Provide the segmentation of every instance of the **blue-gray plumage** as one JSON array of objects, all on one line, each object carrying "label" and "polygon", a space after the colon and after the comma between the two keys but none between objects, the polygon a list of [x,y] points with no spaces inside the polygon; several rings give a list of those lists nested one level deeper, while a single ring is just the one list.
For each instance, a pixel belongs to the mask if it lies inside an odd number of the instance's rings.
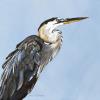
[{"label": "blue-gray plumage", "polygon": [[[40,56],[41,56],[40,52],[43,46],[43,40],[38,37],[34,35],[32,36],[30,36],[23,41],[19,44],[17,46],[15,51],[9,54],[7,58],[6,57],[6,61],[2,67],[3,67],[4,71],[1,78],[0,89],[0,97],[4,99],[0,99],[3,100],[18,100],[23,97],[27,94],[27,92],[31,90],[31,87],[33,87],[37,79],[36,74],[38,70],[40,62]],[[34,77],[34,80],[31,80],[30,77]],[[22,93],[20,92],[24,89],[23,93]],[[35,81],[34,84],[32,84],[33,82],[31,81]],[[21,93],[21,97],[20,98],[20,93]],[[27,90],[27,91],[24,90],[28,89]]]},{"label": "blue-gray plumage", "polygon": [[45,21],[41,24],[38,30],[38,35],[32,35],[23,40],[22,42],[17,45],[15,51],[14,51],[7,56],[6,59],[5,63],[2,66],[3,70],[4,69],[3,73],[1,77],[0,84],[0,100],[21,100],[31,91],[35,84],[39,76],[43,69],[57,54],[61,47],[62,43],[62,36],[61,31],[60,31],[57,29],[56,28],[61,25],[79,21],[88,17],[69,18],[67,19],[60,19],[56,17],[54,18],[52,18]]}]

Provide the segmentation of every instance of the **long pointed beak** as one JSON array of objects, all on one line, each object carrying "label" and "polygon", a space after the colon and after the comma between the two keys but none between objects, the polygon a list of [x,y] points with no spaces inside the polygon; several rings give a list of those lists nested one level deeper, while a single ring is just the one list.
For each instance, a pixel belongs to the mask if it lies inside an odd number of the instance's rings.
[{"label": "long pointed beak", "polygon": [[61,23],[65,24],[69,24],[74,22],[78,22],[82,20],[89,18],[87,17],[77,17],[75,18],[67,18],[61,21]]}]

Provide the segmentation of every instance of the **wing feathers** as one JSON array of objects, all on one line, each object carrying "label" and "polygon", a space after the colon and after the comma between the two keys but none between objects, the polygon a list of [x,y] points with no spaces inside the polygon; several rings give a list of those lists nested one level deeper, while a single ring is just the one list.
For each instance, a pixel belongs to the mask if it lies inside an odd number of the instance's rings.
[{"label": "wing feathers", "polygon": [[24,71],[22,69],[19,73],[19,80],[17,90],[19,90],[22,86],[24,81],[24,77],[23,74],[24,76]]},{"label": "wing feathers", "polygon": [[[41,54],[40,52],[43,46],[43,40],[42,40],[38,37],[34,35],[33,35],[31,36],[30,36],[24,40],[16,46],[16,50],[9,54],[6,58],[6,60],[2,67],[4,69],[3,73],[1,77],[0,84],[0,100],[19,100],[20,97],[21,99],[28,94],[28,92],[36,82],[37,79],[36,76],[39,66],[40,62],[40,54]],[[23,90],[25,92],[22,92]],[[20,94],[21,91],[22,93]]]}]

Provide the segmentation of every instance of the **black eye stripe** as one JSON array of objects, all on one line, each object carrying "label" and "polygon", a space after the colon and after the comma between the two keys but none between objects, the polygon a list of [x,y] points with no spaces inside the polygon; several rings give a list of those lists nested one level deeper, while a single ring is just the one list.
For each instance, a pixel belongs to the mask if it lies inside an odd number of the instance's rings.
[{"label": "black eye stripe", "polygon": [[46,24],[51,21],[56,20],[57,20],[57,17],[54,17],[50,19],[45,20],[43,23],[42,22],[38,29],[38,32],[40,28],[45,24]]}]

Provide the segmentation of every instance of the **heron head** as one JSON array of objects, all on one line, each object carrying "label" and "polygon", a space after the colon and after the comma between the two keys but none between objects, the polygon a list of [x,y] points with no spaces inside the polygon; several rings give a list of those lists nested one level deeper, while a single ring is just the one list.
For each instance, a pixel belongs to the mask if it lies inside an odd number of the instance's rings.
[{"label": "heron head", "polygon": [[38,30],[40,34],[39,34],[44,40],[48,41],[48,36],[51,37],[52,36],[55,40],[54,36],[55,38],[58,34],[56,33],[60,33],[62,32],[58,30],[57,27],[62,25],[74,23],[72,22],[78,22],[84,19],[89,18],[87,17],[80,17],[72,18],[68,18],[62,19],[57,17],[53,17],[53,18],[46,20],[39,26]]}]

